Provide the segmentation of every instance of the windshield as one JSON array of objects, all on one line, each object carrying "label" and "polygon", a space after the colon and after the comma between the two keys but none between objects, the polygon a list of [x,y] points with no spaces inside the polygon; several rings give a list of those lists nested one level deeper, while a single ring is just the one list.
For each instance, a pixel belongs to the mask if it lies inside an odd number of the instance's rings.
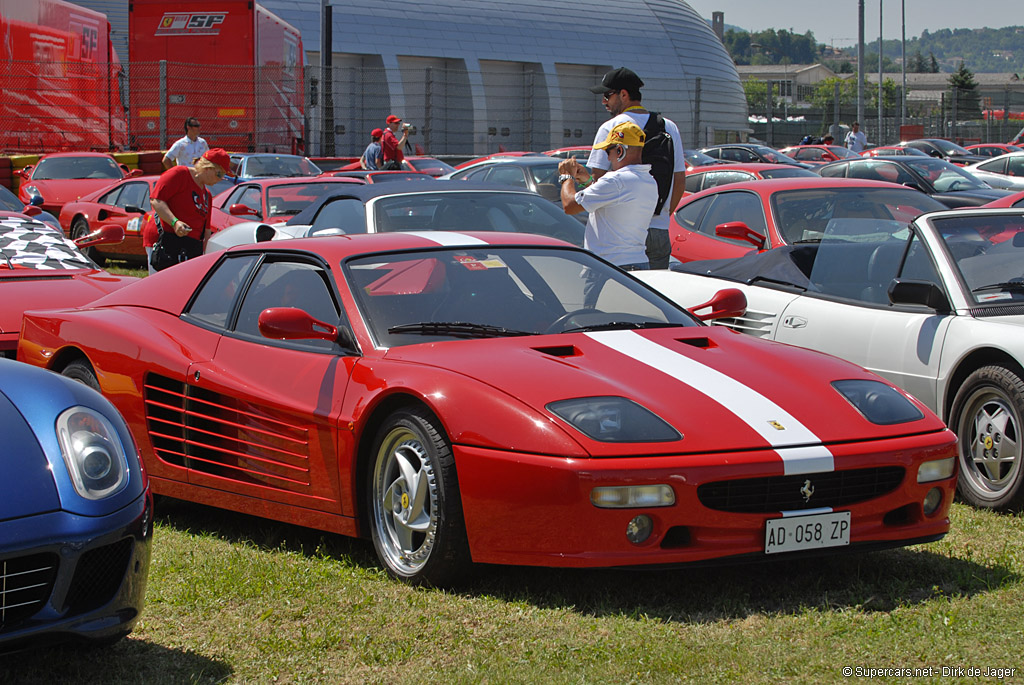
[{"label": "windshield", "polygon": [[809,170],[804,168],[786,165],[777,165],[777,167],[767,169],[763,169],[758,172],[763,179],[791,178],[800,177],[815,177],[818,175]]},{"label": "windshield", "polygon": [[916,190],[895,186],[891,188],[865,187],[808,188],[776,192],[771,198],[772,212],[787,244],[819,241],[827,237],[853,242],[877,241],[903,228],[916,217],[926,212],[944,210],[944,205]]},{"label": "windshield", "polygon": [[991,187],[959,167],[943,160],[931,158],[916,158],[908,157],[904,162],[907,166],[916,171],[931,183],[936,192],[943,192],[982,189]]},{"label": "windshield", "polygon": [[441,340],[551,334],[567,332],[654,327],[699,325],[691,316],[619,270],[600,261],[586,251],[571,249],[484,246],[478,249],[454,248],[361,257],[349,260],[343,265],[358,305],[378,345],[389,347]]},{"label": "windshield", "polygon": [[800,163],[793,158],[781,152],[765,146],[755,146],[753,149],[763,158],[767,160],[771,163],[785,163],[799,165]]},{"label": "windshield", "polygon": [[861,157],[860,155],[847,148],[840,146],[828,146],[829,151],[840,159]]},{"label": "windshield", "polygon": [[303,157],[284,155],[256,155],[246,158],[243,175],[250,178],[289,176],[319,176],[322,172],[315,164]]},{"label": "windshield", "polygon": [[977,304],[1004,304],[1024,302],[1024,218],[1021,214],[1011,215],[980,214],[936,219],[934,225],[961,273],[965,285]]},{"label": "windshield", "polygon": [[17,197],[16,195],[4,186],[0,185],[0,209],[15,212],[22,212],[24,205]]},{"label": "windshield", "polygon": [[718,160],[708,155],[696,150],[685,150],[684,154],[686,162],[689,166],[693,167],[718,164]]},{"label": "windshield", "polygon": [[943,153],[943,154],[948,156],[959,155],[971,155],[972,153],[957,144],[945,140],[937,139],[932,141]]},{"label": "windshield", "polygon": [[[413,193],[379,198],[373,204],[373,224],[377,232],[396,231],[498,231],[539,234],[563,240],[582,247],[585,226],[574,218],[565,214],[561,208],[533,193],[490,191],[448,191],[449,192]],[[314,223],[314,228],[325,228],[319,214]]]},{"label": "windshield", "polygon": [[17,218],[0,219],[0,276],[4,269],[15,270],[26,269],[51,270],[95,269],[99,268],[76,247],[74,243],[45,225]]},{"label": "windshield", "polygon": [[79,179],[119,179],[123,178],[122,170],[113,159],[105,157],[82,156],[84,157],[62,157],[46,158],[40,161],[31,176],[33,180]]},{"label": "windshield", "polygon": [[271,186],[266,191],[266,196],[268,208],[268,218],[273,217],[293,216],[304,209],[320,196],[330,191],[337,189],[338,184],[333,182],[300,182]]}]

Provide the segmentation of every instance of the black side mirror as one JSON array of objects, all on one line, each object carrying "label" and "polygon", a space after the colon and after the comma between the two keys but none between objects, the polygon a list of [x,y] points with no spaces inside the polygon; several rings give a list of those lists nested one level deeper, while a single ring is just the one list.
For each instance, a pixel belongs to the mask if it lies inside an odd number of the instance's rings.
[{"label": "black side mirror", "polygon": [[921,305],[928,307],[940,313],[947,313],[951,311],[951,306],[945,292],[936,284],[930,281],[903,279],[896,278],[890,284],[888,290],[889,299],[894,304]]}]

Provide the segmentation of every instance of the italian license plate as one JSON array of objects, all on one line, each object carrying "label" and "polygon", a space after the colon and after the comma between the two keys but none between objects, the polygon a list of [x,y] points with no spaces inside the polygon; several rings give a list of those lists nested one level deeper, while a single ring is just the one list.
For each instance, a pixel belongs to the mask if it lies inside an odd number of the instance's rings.
[{"label": "italian license plate", "polygon": [[851,513],[846,511],[771,519],[766,522],[765,553],[769,554],[849,545]]}]

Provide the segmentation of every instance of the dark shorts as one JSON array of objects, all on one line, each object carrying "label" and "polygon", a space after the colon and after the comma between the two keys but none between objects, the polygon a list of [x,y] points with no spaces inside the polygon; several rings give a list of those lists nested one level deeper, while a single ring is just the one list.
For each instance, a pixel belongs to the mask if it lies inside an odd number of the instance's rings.
[{"label": "dark shorts", "polygon": [[671,245],[669,237],[669,231],[666,229],[661,229],[649,228],[646,243],[646,254],[648,258],[650,269],[667,269],[669,264],[669,259],[671,252]]}]

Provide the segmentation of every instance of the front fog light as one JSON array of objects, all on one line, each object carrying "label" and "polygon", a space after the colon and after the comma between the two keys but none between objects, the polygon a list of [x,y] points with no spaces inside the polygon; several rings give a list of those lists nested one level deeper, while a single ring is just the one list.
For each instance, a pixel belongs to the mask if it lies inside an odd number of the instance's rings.
[{"label": "front fog light", "polygon": [[672,506],[675,502],[674,492],[669,485],[659,484],[657,485],[631,486],[599,487],[594,488],[591,493],[591,500],[593,505],[600,508],[646,508]]},{"label": "front fog light", "polygon": [[651,535],[653,528],[653,521],[646,515],[638,515],[631,520],[627,526],[626,532],[626,536],[629,541],[634,544],[640,544],[646,541]]},{"label": "front fog light", "polygon": [[929,490],[922,502],[924,514],[930,516],[936,512],[942,502],[942,490],[936,487]]},{"label": "front fog light", "polygon": [[953,474],[955,469],[956,461],[956,457],[949,457],[949,458],[924,462],[919,467],[917,477],[917,483],[926,483],[933,482],[950,478]]}]

